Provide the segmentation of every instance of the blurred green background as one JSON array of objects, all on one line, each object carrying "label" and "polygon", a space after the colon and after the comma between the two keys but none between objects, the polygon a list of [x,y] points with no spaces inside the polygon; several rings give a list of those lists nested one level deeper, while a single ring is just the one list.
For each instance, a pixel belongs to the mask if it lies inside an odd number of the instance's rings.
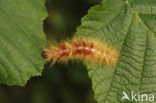
[{"label": "blurred green background", "polygon": [[[80,62],[78,62],[72,63],[70,61],[68,65],[59,64],[55,64],[53,67],[49,67],[49,63],[45,64],[45,67],[42,76],[38,77],[32,77],[27,83],[25,87],[19,87],[17,86],[9,87],[5,85],[0,85],[0,103],[97,103],[94,99],[93,92],[91,86],[91,81],[88,77],[86,67]],[[49,15],[45,21],[44,24],[44,28],[46,35],[48,41],[54,40],[52,39],[59,41],[59,40],[72,37],[76,30],[76,27],[80,25],[81,23],[81,17],[82,17],[87,14],[87,10],[91,7],[97,4],[101,4],[99,3],[103,0],[46,0],[46,7]]]}]

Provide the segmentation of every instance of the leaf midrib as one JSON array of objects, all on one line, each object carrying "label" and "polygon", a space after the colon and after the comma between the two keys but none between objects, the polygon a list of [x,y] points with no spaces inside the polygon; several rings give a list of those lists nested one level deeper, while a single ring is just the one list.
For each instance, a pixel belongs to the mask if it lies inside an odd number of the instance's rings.
[{"label": "leaf midrib", "polygon": [[[111,83],[111,84],[107,92],[106,97],[105,96],[104,102],[106,102],[107,98],[108,95],[112,86],[114,76],[117,69],[117,63],[115,66],[115,69],[112,76]],[[135,15],[132,15],[130,24],[128,28],[127,32],[124,39],[122,43],[120,53],[122,51],[122,47],[123,47],[125,41],[130,29],[131,24],[132,26],[133,16]]]},{"label": "leaf midrib", "polygon": [[131,11],[135,14],[137,15],[135,16],[139,18],[137,19],[139,19],[142,24],[143,22],[144,27],[148,30],[147,31],[151,32],[151,35],[152,33],[155,38],[156,40],[156,33],[152,31],[150,27],[148,27],[139,15],[137,11],[130,5],[130,3],[131,2],[133,1],[131,0],[129,3],[129,1],[127,0],[126,1],[127,6],[131,9]]},{"label": "leaf midrib", "polygon": [[[128,7],[129,7],[133,14],[132,16],[134,16],[134,14],[137,16],[141,23],[143,23],[144,26],[147,30],[148,31],[152,33],[154,37],[156,37],[154,32],[148,27],[139,15],[135,10],[134,8],[131,8],[133,7],[129,4],[128,0],[126,0],[126,3]],[[146,40],[146,44],[144,56],[142,68],[141,73],[140,79],[139,92],[141,90],[141,86],[142,82],[143,74],[145,62],[145,57],[147,49],[148,35],[149,34],[145,34],[147,35]],[[115,73],[116,69],[116,65],[115,68],[111,81],[111,84],[106,94],[106,96],[104,100],[105,103],[107,99],[107,97],[109,94],[110,90],[112,86],[113,80]],[[123,47],[125,39],[126,39],[127,35],[125,35],[125,37],[122,44],[121,49]],[[128,33],[128,31],[130,30],[128,30],[126,34],[129,34]],[[131,23],[130,23],[129,28],[131,24]],[[130,21],[132,22],[132,20]]]},{"label": "leaf midrib", "polygon": [[145,50],[144,55],[142,68],[140,81],[139,90],[140,92],[141,89],[143,77],[143,73],[145,69],[145,65],[146,57],[147,50],[148,40],[148,34],[146,34],[146,44],[145,42],[146,46],[145,44]]}]

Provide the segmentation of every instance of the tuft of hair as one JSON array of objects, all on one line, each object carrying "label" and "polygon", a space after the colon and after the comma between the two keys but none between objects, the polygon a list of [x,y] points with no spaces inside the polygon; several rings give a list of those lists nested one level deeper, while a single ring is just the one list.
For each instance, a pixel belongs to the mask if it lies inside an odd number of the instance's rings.
[{"label": "tuft of hair", "polygon": [[59,43],[55,43],[51,44],[48,48],[44,49],[43,54],[47,61],[52,60],[52,65],[56,62],[63,63],[67,64],[69,60],[75,61],[76,60],[81,60],[85,62],[90,63],[106,64],[113,64],[117,62],[118,56],[119,55],[116,49],[106,43],[102,42],[102,41],[95,38],[72,38],[74,39],[70,39],[62,41]]}]

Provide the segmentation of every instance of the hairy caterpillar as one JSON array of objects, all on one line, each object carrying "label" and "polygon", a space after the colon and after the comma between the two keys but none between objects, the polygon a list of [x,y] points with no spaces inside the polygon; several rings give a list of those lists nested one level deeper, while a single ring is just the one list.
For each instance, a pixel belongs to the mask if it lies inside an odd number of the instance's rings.
[{"label": "hairy caterpillar", "polygon": [[98,40],[90,38],[82,38],[84,39],[78,38],[74,38],[76,39],[67,40],[63,41],[58,44],[59,43],[53,44],[51,44],[49,48],[44,49],[43,54],[47,61],[52,60],[52,64],[54,64],[56,62],[68,63],[68,60],[75,60],[79,59],[80,60],[84,60],[85,62],[96,63],[96,62],[104,64],[111,64],[117,62],[118,54],[116,50],[109,46],[108,45],[108,44],[101,42]]}]

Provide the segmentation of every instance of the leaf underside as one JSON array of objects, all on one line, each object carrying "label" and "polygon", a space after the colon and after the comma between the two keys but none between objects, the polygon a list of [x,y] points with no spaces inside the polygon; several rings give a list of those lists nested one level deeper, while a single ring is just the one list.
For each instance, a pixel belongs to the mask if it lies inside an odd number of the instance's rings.
[{"label": "leaf underside", "polygon": [[117,63],[111,66],[107,66],[99,67],[98,64],[96,65],[87,64],[89,77],[91,78],[96,100],[100,103],[122,103],[121,99],[123,95],[121,91],[125,91],[129,96],[132,90],[136,93],[140,92],[140,94],[156,94],[156,0],[103,0],[103,5],[98,5],[90,9],[85,17],[83,17],[81,26],[78,27],[77,31],[76,36],[86,36],[90,37],[91,36],[96,37],[103,41],[108,43],[117,48],[120,55]]},{"label": "leaf underside", "polygon": [[27,80],[32,76],[34,76],[41,75],[42,69],[43,71],[43,66],[44,62],[41,56],[41,51],[43,47],[45,44],[45,36],[43,30],[43,21],[47,15],[44,4],[44,0],[0,0],[0,83],[6,84],[9,85],[19,85],[24,86]]}]

